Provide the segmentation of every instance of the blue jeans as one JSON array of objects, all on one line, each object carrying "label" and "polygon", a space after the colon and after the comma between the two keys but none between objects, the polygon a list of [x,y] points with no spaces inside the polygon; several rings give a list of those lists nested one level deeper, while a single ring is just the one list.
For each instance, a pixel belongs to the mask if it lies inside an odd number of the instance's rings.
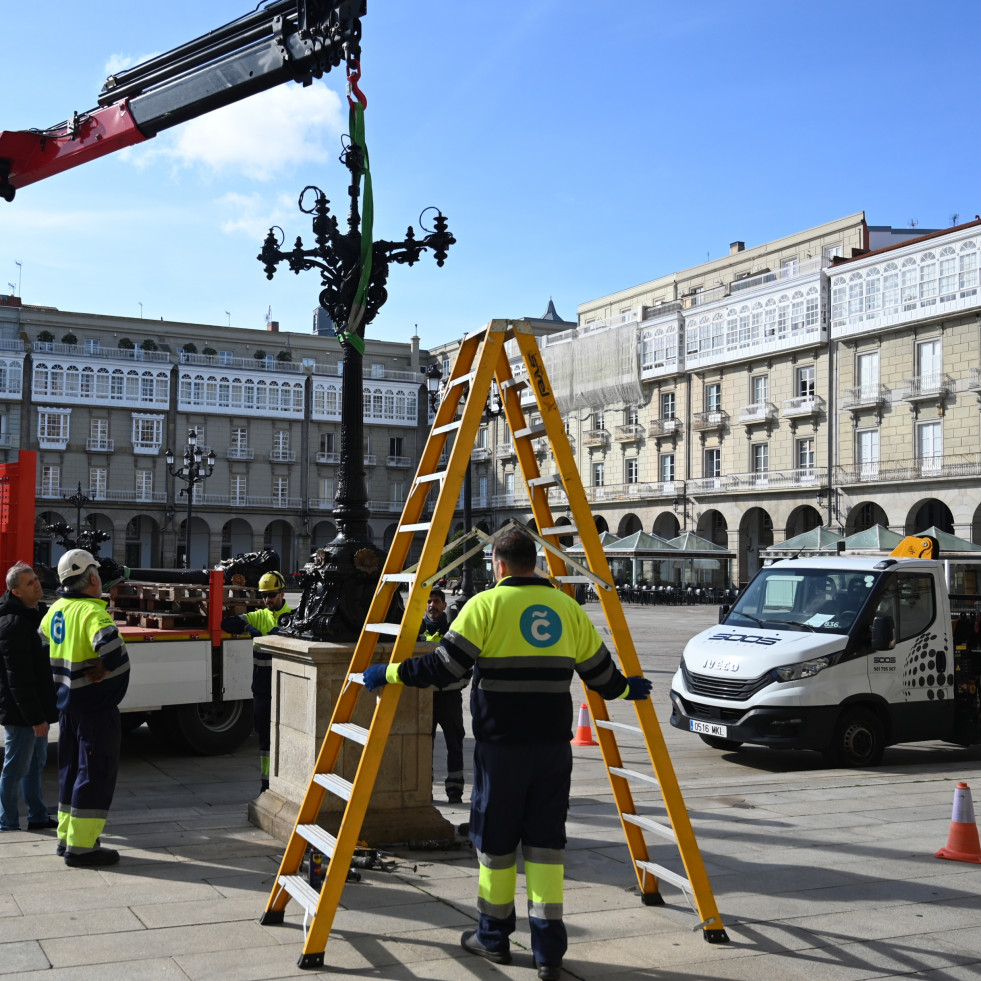
[{"label": "blue jeans", "polygon": [[36,737],[32,726],[4,726],[5,746],[2,772],[0,776],[0,831],[19,830],[19,818],[18,813],[19,791],[22,791],[28,810],[28,822],[33,823],[47,822],[49,815],[42,794],[42,774],[47,758],[48,736]]}]

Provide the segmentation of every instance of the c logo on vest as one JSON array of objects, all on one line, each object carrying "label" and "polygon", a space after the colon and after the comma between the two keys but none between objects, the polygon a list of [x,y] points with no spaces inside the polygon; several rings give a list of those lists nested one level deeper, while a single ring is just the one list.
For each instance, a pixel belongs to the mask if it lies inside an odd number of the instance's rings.
[{"label": "c logo on vest", "polygon": [[519,623],[520,632],[525,641],[534,647],[542,648],[552,646],[558,642],[562,633],[562,623],[560,617],[554,610],[544,606],[536,607],[528,607],[522,614]]},{"label": "c logo on vest", "polygon": [[57,644],[63,643],[65,639],[65,618],[63,612],[59,610],[53,615],[51,623],[51,638]]}]

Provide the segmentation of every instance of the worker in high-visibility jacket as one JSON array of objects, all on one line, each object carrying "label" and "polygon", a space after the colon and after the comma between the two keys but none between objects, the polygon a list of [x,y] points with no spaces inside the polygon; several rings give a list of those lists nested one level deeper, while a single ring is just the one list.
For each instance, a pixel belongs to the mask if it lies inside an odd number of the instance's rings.
[{"label": "worker in high-visibility jacket", "polygon": [[559,979],[568,936],[562,919],[565,828],[571,781],[573,704],[570,689],[574,672],[603,698],[647,699],[652,684],[642,677],[623,677],[594,626],[577,602],[535,574],[536,550],[534,540],[516,528],[501,535],[494,544],[495,588],[476,595],[465,604],[434,652],[394,664],[370,666],[364,673],[365,687],[372,692],[391,682],[421,687],[444,685],[474,669],[471,709],[474,740],[474,785],[471,797],[470,836],[479,856],[478,926],[461,937],[463,949],[497,963],[510,963],[509,937],[515,928],[516,851],[520,842],[524,859],[531,944],[540,980]]},{"label": "worker in high-visibility jacket", "polygon": [[87,550],[73,549],[64,554],[57,565],[63,596],[51,606],[39,626],[42,642],[48,649],[56,690],[56,701],[59,712],[59,758],[58,853],[63,855],[66,865],[74,867],[104,867],[118,862],[118,851],[102,847],[100,841],[114,793],[117,776],[121,739],[120,704],[128,688],[130,663],[126,647],[102,597],[102,585],[97,560]]},{"label": "worker in high-visibility jacket", "polygon": [[[248,633],[254,638],[279,632],[279,619],[285,614],[292,612],[285,599],[285,581],[280,572],[266,572],[259,580],[258,594],[263,606],[257,610],[223,619],[220,628],[230,633]],[[271,654],[254,649],[252,686],[254,717],[254,728],[259,738],[260,774],[260,794],[269,788],[270,767],[271,707],[272,693]]]}]

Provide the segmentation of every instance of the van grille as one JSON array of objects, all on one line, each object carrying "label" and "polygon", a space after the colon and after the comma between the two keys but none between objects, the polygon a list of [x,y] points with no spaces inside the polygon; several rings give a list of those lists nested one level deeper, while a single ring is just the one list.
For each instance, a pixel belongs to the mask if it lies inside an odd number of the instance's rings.
[{"label": "van grille", "polygon": [[754,679],[731,679],[719,678],[693,673],[688,670],[687,666],[683,662],[682,673],[688,690],[694,694],[719,699],[738,701],[745,701],[774,681],[769,673]]}]

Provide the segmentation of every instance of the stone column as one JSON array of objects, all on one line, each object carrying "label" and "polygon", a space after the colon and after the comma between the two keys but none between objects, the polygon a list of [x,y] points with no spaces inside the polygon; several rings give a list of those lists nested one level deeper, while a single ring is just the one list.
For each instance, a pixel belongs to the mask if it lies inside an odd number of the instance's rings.
[{"label": "stone column", "polygon": [[[249,804],[249,821],[285,842],[292,832],[302,801],[310,782],[338,693],[345,681],[355,645],[314,641],[275,635],[255,640],[257,647],[272,654],[272,711],[269,789]],[[454,829],[432,803],[432,695],[428,689],[403,688],[360,837],[370,844],[411,841],[453,841]],[[345,801],[327,792],[317,822],[336,835]],[[361,753],[360,746],[345,739],[335,770],[347,780],[353,780]],[[369,727],[372,704],[362,694],[353,721]],[[392,644],[377,643],[374,663],[387,663],[391,656]],[[425,644],[418,649],[429,651],[433,645]]]}]

